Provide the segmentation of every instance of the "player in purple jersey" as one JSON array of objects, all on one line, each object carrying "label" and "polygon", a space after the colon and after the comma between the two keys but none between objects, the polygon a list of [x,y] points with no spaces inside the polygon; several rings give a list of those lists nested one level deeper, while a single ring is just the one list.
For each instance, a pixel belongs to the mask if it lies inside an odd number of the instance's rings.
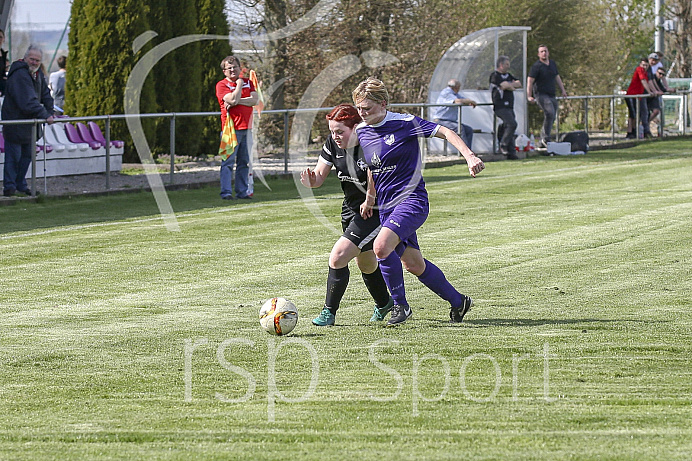
[{"label": "player in purple jersey", "polygon": [[301,173],[301,182],[304,186],[313,188],[320,187],[334,166],[344,194],[341,214],[343,234],[334,245],[329,258],[329,270],[325,303],[321,313],[311,322],[318,326],[334,326],[336,313],[349,281],[349,262],[355,258],[366,286],[376,303],[371,321],[381,321],[391,309],[393,304],[373,250],[373,243],[380,227],[379,216],[375,213],[366,219],[360,215],[360,206],[364,202],[367,185],[367,170],[355,131],[355,126],[361,119],[355,107],[349,104],[339,104],[326,117],[329,125],[330,135],[324,145],[316,166],[312,171],[309,167]]},{"label": "player in purple jersey", "polygon": [[361,209],[363,217],[369,216],[376,201],[382,227],[375,240],[373,248],[394,303],[387,326],[396,326],[406,321],[413,314],[406,299],[402,265],[436,294],[450,303],[450,322],[455,323],[461,322],[473,303],[471,298],[458,292],[447,280],[440,269],[422,256],[417,240],[416,231],[426,220],[429,210],[428,196],[422,176],[422,161],[418,141],[419,137],[437,137],[445,139],[458,149],[467,162],[470,174],[474,177],[485,168],[484,164],[452,130],[412,115],[387,112],[389,96],[384,84],[378,79],[371,77],[359,84],[352,94],[354,102],[363,120],[355,129],[369,167],[369,175],[372,181]]}]

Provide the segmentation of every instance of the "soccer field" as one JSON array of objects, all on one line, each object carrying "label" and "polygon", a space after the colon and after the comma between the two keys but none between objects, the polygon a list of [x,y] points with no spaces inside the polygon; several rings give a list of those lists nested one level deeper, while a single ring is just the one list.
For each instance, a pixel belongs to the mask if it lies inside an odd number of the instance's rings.
[{"label": "soccer field", "polygon": [[[573,157],[536,157],[523,161],[490,163],[477,179],[470,178],[465,164],[424,171],[432,212],[418,234],[423,254],[441,268],[455,287],[476,301],[462,324],[449,325],[449,307],[411,275],[405,279],[414,317],[392,330],[368,321],[374,305],[353,262],[350,284],[333,328],[317,328],[310,323],[323,304],[328,256],[337,235],[308,210],[292,180],[270,179],[271,191],[257,184],[255,201],[222,202],[214,188],[169,193],[181,232],[168,232],[149,193],[51,200],[0,207],[0,416],[0,459],[247,459],[455,460],[460,459],[688,459],[692,450],[692,163],[692,140],[673,140]],[[297,305],[301,317],[292,335],[276,338],[259,329],[258,312],[265,299],[283,295]],[[336,228],[342,197],[334,177],[316,193],[315,205]]]}]

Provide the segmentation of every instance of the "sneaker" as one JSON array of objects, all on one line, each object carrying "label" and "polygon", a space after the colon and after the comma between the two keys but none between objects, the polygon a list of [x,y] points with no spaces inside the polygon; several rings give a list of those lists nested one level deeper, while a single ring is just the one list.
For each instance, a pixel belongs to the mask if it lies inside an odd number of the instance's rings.
[{"label": "sneaker", "polygon": [[318,317],[312,320],[312,323],[317,326],[333,326],[335,323],[335,316],[329,309],[325,307],[321,312]]},{"label": "sneaker", "polygon": [[16,190],[14,189],[8,189],[3,191],[3,195],[6,197],[11,197],[15,195],[16,194]]},{"label": "sneaker", "polygon": [[407,319],[411,317],[412,311],[409,306],[403,306],[395,304],[392,308],[392,313],[390,318],[385,327],[395,327],[399,325],[404,323]]},{"label": "sneaker", "polygon": [[456,307],[452,307],[450,310],[450,323],[462,323],[463,319],[466,314],[474,304],[472,299],[468,296],[462,295],[462,302],[460,306]]},{"label": "sneaker", "polygon": [[628,132],[625,138],[626,139],[636,139],[636,135],[632,132]]},{"label": "sneaker", "polygon": [[519,157],[514,153],[510,153],[507,155],[507,159],[510,160],[519,160]]},{"label": "sneaker", "polygon": [[[21,191],[17,190],[17,193],[23,194],[27,196],[31,196],[32,195],[32,191],[30,189],[26,189]],[[38,191],[36,191],[36,196],[39,196],[40,194],[40,192]]]},{"label": "sneaker", "polygon": [[374,307],[374,311],[372,316],[370,322],[382,321],[388,312],[390,312],[394,304],[393,299],[390,297],[388,304],[382,308]]},{"label": "sneaker", "polygon": [[224,200],[235,200],[235,197],[232,195],[224,195],[220,197]]}]

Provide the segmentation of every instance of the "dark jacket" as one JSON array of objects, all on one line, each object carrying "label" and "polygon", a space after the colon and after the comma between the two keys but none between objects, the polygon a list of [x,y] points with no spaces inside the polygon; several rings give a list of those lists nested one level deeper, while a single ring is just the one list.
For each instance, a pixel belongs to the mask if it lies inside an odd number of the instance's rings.
[{"label": "dark jacket", "polygon": [[7,69],[7,63],[8,51],[6,50],[0,49],[0,96],[4,95],[5,89]]},{"label": "dark jacket", "polygon": [[[4,102],[2,108],[2,120],[46,119],[53,115],[54,103],[44,75],[39,71],[33,77],[29,71],[29,65],[21,59],[12,64],[7,78]],[[17,144],[26,144],[31,142],[31,125],[4,125],[2,130],[5,140]]]}]

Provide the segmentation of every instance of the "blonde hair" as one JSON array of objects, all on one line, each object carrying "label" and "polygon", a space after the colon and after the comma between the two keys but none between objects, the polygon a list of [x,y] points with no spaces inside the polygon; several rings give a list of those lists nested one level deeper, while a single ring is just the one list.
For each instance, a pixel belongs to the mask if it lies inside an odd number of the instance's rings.
[{"label": "blonde hair", "polygon": [[369,99],[376,102],[388,104],[389,98],[388,92],[383,82],[374,77],[370,77],[363,81],[352,91],[352,98],[354,103],[358,104],[365,99]]}]

